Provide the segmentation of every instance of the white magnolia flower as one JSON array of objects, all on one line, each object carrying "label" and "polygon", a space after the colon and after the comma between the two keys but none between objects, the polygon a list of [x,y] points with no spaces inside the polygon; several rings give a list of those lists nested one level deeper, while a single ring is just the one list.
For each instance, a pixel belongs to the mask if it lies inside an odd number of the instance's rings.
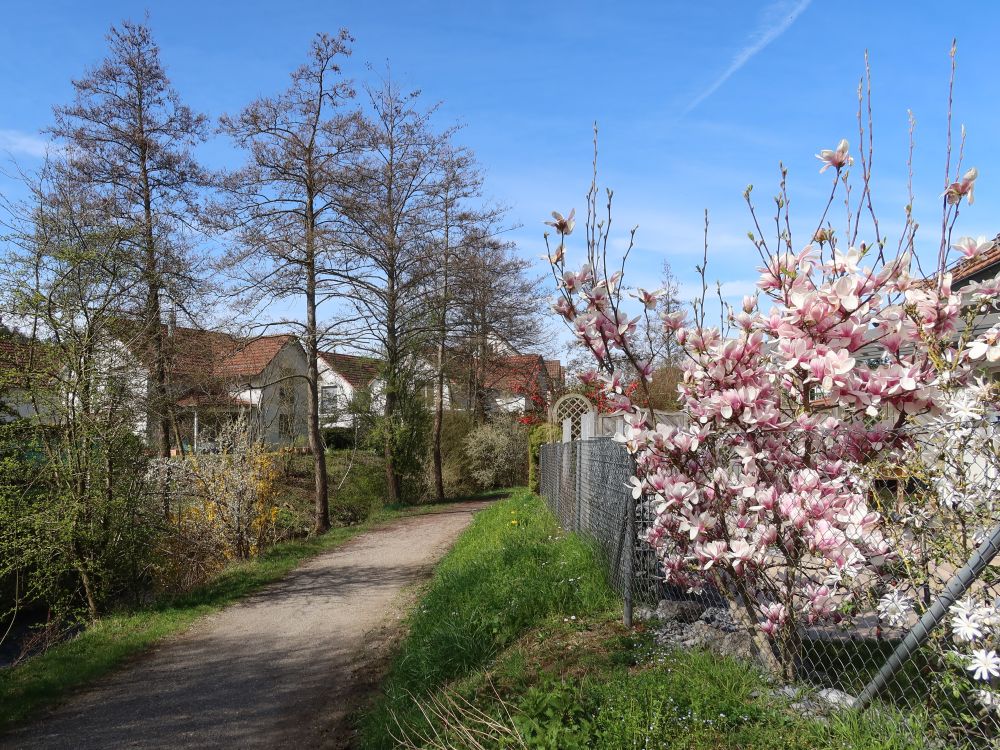
[{"label": "white magnolia flower", "polygon": [[951,623],[953,635],[957,640],[965,642],[973,641],[983,636],[982,623],[980,619],[972,613],[960,612],[953,617]]},{"label": "white magnolia flower", "polygon": [[878,611],[881,618],[892,627],[901,627],[905,625],[909,614],[913,608],[913,602],[912,598],[903,594],[896,589],[890,591],[879,600]]},{"label": "white magnolia flower", "polygon": [[1000,694],[990,690],[981,689],[977,691],[977,698],[983,707],[992,712],[996,712],[1000,711]]},{"label": "white magnolia flower", "polygon": [[969,663],[965,669],[973,673],[973,678],[982,681],[986,681],[994,677],[1000,676],[1000,658],[994,650],[977,649],[973,651],[969,658]]}]

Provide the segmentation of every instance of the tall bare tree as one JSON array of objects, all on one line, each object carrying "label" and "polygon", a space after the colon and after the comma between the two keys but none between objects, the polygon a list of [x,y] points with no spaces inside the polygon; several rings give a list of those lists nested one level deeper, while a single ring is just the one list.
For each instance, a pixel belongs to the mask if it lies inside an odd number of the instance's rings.
[{"label": "tall bare tree", "polygon": [[436,251],[433,255],[435,267],[433,274],[433,315],[435,319],[434,408],[431,453],[434,490],[438,500],[444,500],[442,437],[446,383],[451,351],[454,347],[454,336],[459,323],[452,297],[455,291],[454,276],[461,273],[470,253],[474,253],[482,245],[482,238],[494,232],[494,223],[504,214],[500,209],[475,206],[469,202],[481,196],[482,174],[477,170],[472,153],[465,149],[455,148],[443,159],[438,215],[440,234]]},{"label": "tall bare tree", "polygon": [[169,456],[171,444],[171,406],[168,391],[167,357],[162,319],[165,295],[175,304],[183,305],[198,277],[198,268],[191,255],[189,235],[204,174],[192,154],[192,147],[206,138],[206,119],[182,103],[160,60],[160,51],[147,24],[127,21],[109,30],[107,58],[72,84],[76,94],[72,104],[57,107],[51,134],[66,145],[67,168],[107,203],[116,228],[129,238],[140,273],[141,300],[137,306],[150,359],[151,388],[146,416],[161,456]]},{"label": "tall bare tree", "polygon": [[487,411],[486,396],[502,367],[503,358],[512,353],[532,353],[547,349],[552,341],[545,323],[545,296],[541,289],[541,279],[531,275],[531,263],[516,254],[514,246],[491,234],[484,234],[472,243],[472,252],[467,254],[454,281],[458,358],[463,366],[466,395],[476,420],[484,420]]},{"label": "tall bare tree", "polygon": [[247,165],[224,176],[222,183],[227,195],[217,215],[238,235],[238,246],[226,260],[228,266],[237,268],[237,291],[249,300],[251,307],[264,307],[278,300],[297,299],[304,303],[305,320],[270,321],[269,325],[294,326],[301,330],[308,362],[307,373],[308,439],[314,462],[314,530],[320,534],[330,527],[327,468],[321,431],[318,377],[318,356],[321,342],[330,329],[320,324],[319,307],[337,293],[331,272],[339,213],[339,200],[345,179],[345,159],[356,147],[358,132],[356,116],[342,107],[353,95],[350,84],[341,77],[340,61],[349,55],[352,40],[346,29],[335,35],[319,34],[312,43],[307,62],[292,74],[290,87],[278,96],[258,98],[236,116],[223,116],[220,128],[248,153]]},{"label": "tall bare tree", "polygon": [[[452,130],[436,131],[431,122],[434,110],[417,110],[416,94],[403,94],[389,78],[380,87],[368,89],[367,113],[361,125],[363,151],[354,162],[351,187],[342,198],[343,222],[341,233],[344,254],[355,266],[342,278],[350,290],[349,298],[360,325],[356,344],[377,354],[383,363],[384,419],[393,425],[401,415],[401,395],[410,388],[405,379],[412,374],[412,357],[427,346],[433,327],[427,280],[436,266],[432,261],[440,229],[439,216],[445,163],[449,155]],[[392,429],[386,431],[384,445],[388,494],[391,502],[401,498],[401,478]]]}]

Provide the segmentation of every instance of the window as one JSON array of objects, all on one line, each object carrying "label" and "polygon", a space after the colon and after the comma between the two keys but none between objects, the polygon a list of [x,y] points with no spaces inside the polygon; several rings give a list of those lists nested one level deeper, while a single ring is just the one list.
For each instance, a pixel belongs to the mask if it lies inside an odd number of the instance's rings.
[{"label": "window", "polygon": [[329,415],[335,414],[342,405],[342,393],[340,385],[333,385],[329,386],[322,386],[320,389],[320,414]]}]

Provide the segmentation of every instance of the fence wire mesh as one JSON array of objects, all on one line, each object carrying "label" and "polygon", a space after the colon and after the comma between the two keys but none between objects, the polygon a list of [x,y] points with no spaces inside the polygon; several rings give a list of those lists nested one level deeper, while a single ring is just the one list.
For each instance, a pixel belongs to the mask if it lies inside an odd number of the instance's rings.
[{"label": "fence wire mesh", "polygon": [[[798,575],[802,596],[787,600],[794,625],[780,638],[761,635],[759,612],[752,620],[732,578],[721,571],[701,590],[664,581],[664,548],[655,549],[644,540],[657,521],[656,498],[632,495],[635,464],[622,445],[605,437],[543,446],[541,457],[541,492],[564,528],[591,536],[604,552],[611,583],[629,606],[654,608],[665,600],[692,600],[705,608],[726,607],[730,613],[728,638],[735,629],[783,690],[802,690],[795,705],[807,713],[849,708],[881,711],[888,727],[911,734],[914,747],[1000,748],[1000,557],[995,557],[1000,549],[1000,428],[980,421],[976,427],[956,425],[918,430],[893,446],[874,441],[863,448],[850,481],[863,489],[867,518],[819,532],[813,524],[806,554],[790,563],[788,557],[759,559],[760,576],[783,585]],[[867,536],[887,549],[847,585],[830,578],[831,565],[818,564],[819,556],[844,532]],[[792,494],[808,525],[811,514],[840,512],[818,503],[818,490],[791,486],[783,477],[776,504]],[[768,587],[756,584],[755,598]],[[798,521],[785,517],[786,528]]]}]

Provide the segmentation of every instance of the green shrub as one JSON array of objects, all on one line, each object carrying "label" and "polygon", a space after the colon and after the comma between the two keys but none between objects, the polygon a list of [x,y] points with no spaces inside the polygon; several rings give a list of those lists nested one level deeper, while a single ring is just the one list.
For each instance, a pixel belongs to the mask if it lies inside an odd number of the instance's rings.
[{"label": "green shrub", "polygon": [[541,446],[554,441],[560,437],[560,431],[557,426],[547,423],[533,425],[528,436],[528,486],[533,492],[540,493],[540,476],[539,471]]},{"label": "green shrub", "polygon": [[323,443],[327,450],[341,450],[355,447],[356,430],[352,427],[329,427],[322,430]]},{"label": "green shrub", "polygon": [[[464,447],[466,438],[475,427],[472,413],[465,411],[445,411],[443,415],[441,440],[442,458],[442,473],[445,497],[460,497],[475,492],[476,486],[471,475],[470,463]],[[424,497],[429,500],[435,497],[435,488],[433,470],[432,445],[430,445],[425,463],[423,478],[424,484]]]},{"label": "green shrub", "polygon": [[528,428],[511,415],[495,415],[490,422],[480,425],[470,432],[464,442],[464,449],[469,461],[470,474],[478,489],[483,490],[521,485],[525,484],[527,478]]},{"label": "green shrub", "polygon": [[328,452],[327,460],[331,519],[335,525],[352,525],[366,521],[384,508],[386,493],[386,479],[384,458],[370,451],[341,450]]}]

